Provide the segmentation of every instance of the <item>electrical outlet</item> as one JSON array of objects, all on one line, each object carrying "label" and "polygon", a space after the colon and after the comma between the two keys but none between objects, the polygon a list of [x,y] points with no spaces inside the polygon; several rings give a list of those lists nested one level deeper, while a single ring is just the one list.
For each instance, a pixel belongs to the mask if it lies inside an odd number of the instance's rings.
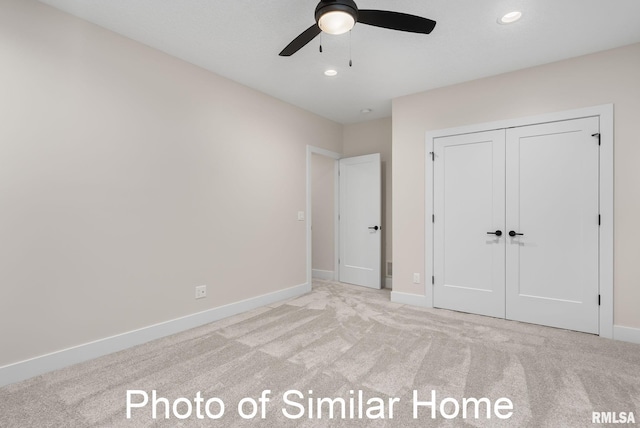
[{"label": "electrical outlet", "polygon": [[420,273],[414,273],[413,276],[413,283],[418,284],[420,283]]},{"label": "electrical outlet", "polygon": [[195,286],[195,298],[198,299],[204,298],[207,296],[207,292],[206,285]]}]

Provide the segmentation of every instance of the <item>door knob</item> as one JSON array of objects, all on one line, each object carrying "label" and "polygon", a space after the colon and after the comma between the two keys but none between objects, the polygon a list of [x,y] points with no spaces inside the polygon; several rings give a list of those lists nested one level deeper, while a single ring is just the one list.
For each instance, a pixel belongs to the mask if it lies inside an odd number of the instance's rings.
[{"label": "door knob", "polygon": [[502,235],[502,231],[501,230],[497,230],[494,232],[487,232],[487,234],[491,234],[495,235],[499,237]]},{"label": "door knob", "polygon": [[368,228],[368,229],[377,231],[378,229],[379,231],[379,227],[376,225],[377,226],[369,227]]},{"label": "door knob", "polygon": [[521,233],[516,233],[516,232],[512,230],[513,231],[509,231],[509,233],[508,233],[510,237],[515,237],[513,236],[519,235],[521,236],[525,234]]}]

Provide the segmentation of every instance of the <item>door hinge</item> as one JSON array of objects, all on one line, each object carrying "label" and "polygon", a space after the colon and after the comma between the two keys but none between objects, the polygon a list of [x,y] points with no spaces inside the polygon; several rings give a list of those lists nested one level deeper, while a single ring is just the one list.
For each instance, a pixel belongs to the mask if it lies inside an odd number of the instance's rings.
[{"label": "door hinge", "polygon": [[432,214],[432,223],[435,223],[435,216],[436,215]]},{"label": "door hinge", "polygon": [[601,304],[601,296],[599,293],[598,298],[598,306],[602,305]]},{"label": "door hinge", "polygon": [[599,213],[598,218],[598,224],[600,227],[601,223],[601,216]]},{"label": "door hinge", "polygon": [[340,257],[338,260],[338,264],[341,264]]},{"label": "door hinge", "polygon": [[435,153],[433,152],[429,152],[430,155],[432,159],[432,161],[435,161]]},{"label": "door hinge", "polygon": [[432,276],[432,284],[435,284],[435,278],[436,277]]},{"label": "door hinge", "polygon": [[598,144],[600,147],[601,143],[601,134],[599,133],[596,133],[592,134],[592,137],[597,137],[598,139]]}]

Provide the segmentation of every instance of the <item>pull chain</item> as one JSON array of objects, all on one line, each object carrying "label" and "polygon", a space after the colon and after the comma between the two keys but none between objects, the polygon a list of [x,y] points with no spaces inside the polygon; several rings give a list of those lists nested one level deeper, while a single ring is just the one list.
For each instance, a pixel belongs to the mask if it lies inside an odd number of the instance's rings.
[{"label": "pull chain", "polygon": [[349,67],[352,67],[352,40],[351,33],[352,35],[352,30],[350,30],[349,33]]},{"label": "pull chain", "polygon": [[319,52],[321,53],[323,52],[322,43],[322,33],[320,33],[320,41]]}]

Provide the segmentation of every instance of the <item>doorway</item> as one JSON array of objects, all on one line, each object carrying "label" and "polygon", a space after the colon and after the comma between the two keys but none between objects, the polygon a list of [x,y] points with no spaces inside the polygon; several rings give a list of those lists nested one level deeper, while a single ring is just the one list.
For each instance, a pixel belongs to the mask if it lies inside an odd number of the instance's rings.
[{"label": "doorway", "polygon": [[311,209],[309,217],[311,224],[312,258],[312,277],[316,279],[333,280],[339,278],[336,271],[337,249],[336,211],[337,211],[336,159],[313,152],[311,164]]},{"label": "doorway", "polygon": [[[313,147],[307,146],[307,281],[310,286],[312,278],[330,279],[378,289],[382,287],[381,274],[381,237],[382,233],[381,214],[381,165],[380,154],[341,158],[340,154]],[[333,209],[329,208],[333,197]],[[333,163],[333,181],[331,176]]]}]

